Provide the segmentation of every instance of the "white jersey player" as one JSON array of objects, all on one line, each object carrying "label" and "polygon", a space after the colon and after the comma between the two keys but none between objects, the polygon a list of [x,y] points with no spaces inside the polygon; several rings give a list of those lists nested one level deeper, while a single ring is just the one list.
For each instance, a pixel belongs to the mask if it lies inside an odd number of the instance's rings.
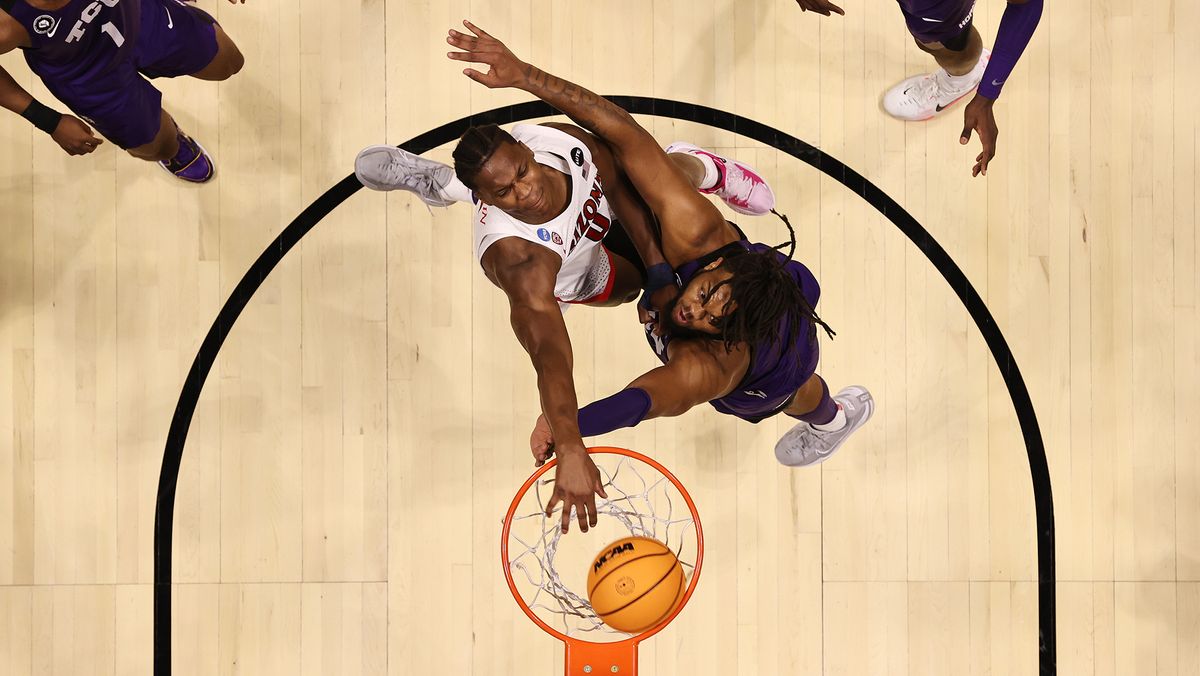
[{"label": "white jersey player", "polygon": [[[570,193],[565,210],[546,222],[538,224],[527,223],[483,201],[476,201],[473,224],[476,257],[481,263],[488,247],[505,237],[518,237],[554,251],[562,260],[555,282],[555,297],[561,302],[585,303],[609,301],[615,281],[615,266],[612,253],[602,245],[615,220],[605,189],[596,169],[591,152],[580,139],[561,130],[539,125],[517,125],[511,130],[512,137],[532,151],[534,162],[567,175]],[[638,268],[640,261],[628,261]]]},{"label": "white jersey player", "polygon": [[[508,296],[512,328],[535,366],[543,413],[560,448],[584,448],[578,429],[571,346],[559,302],[612,306],[633,300],[644,286],[650,305],[660,306],[675,296],[674,275],[659,248],[652,215],[619,166],[618,159],[602,141],[574,125],[550,123],[543,125],[517,125],[511,134],[493,124],[470,128],[454,149],[454,168],[390,146],[370,146],[359,154],[354,168],[362,184],[376,190],[409,190],[429,205],[443,207],[456,202],[475,203],[474,238],[476,256],[486,276]],[[700,191],[719,195],[734,211],[755,216],[772,210],[775,197],[763,179],[747,166],[686,144],[676,144],[667,150]],[[592,463],[585,452],[560,455],[560,463]],[[593,464],[587,469],[599,482],[599,473]],[[582,530],[589,525],[580,512]]]}]

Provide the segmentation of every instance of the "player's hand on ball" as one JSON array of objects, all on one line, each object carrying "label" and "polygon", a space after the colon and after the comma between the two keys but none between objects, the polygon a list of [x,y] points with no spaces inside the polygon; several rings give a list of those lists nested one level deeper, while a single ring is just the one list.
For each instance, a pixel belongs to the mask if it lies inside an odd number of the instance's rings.
[{"label": "player's hand on ball", "polygon": [[596,526],[597,520],[595,493],[607,499],[599,470],[581,443],[559,448],[554,491],[547,505],[545,513],[549,517],[558,503],[562,502],[561,531],[566,534],[569,529],[571,512],[574,507],[581,532],[587,532],[590,526]]},{"label": "player's hand on ball", "polygon": [[92,133],[91,128],[79,118],[69,115],[63,115],[52,135],[53,140],[59,144],[67,153],[74,156],[87,154],[92,152],[104,141]]},{"label": "player's hand on ball", "polygon": [[503,43],[465,19],[463,24],[475,35],[467,35],[451,29],[447,38],[449,44],[464,51],[447,53],[450,59],[482,64],[490,66],[486,74],[471,68],[464,69],[464,74],[489,88],[515,87],[525,79],[525,64],[516,57]]},{"label": "player's hand on ball", "polygon": [[552,431],[544,415],[539,415],[533,431],[530,438],[530,443],[531,451],[535,459],[535,466],[540,467],[554,454],[554,440]]},{"label": "player's hand on ball", "polygon": [[826,0],[797,0],[797,3],[800,7],[802,11],[812,11],[828,17],[832,12],[841,15],[845,14],[844,10],[838,6]]}]

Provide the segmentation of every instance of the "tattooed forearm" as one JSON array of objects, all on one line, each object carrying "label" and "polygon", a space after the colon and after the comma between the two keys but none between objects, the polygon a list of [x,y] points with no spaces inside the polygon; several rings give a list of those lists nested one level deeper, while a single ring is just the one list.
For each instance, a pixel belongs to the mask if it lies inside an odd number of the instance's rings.
[{"label": "tattooed forearm", "polygon": [[580,86],[548,73],[532,65],[526,65],[524,89],[557,108],[588,130],[611,141],[610,135],[619,133],[624,129],[638,129],[636,123],[626,111],[598,95]]}]

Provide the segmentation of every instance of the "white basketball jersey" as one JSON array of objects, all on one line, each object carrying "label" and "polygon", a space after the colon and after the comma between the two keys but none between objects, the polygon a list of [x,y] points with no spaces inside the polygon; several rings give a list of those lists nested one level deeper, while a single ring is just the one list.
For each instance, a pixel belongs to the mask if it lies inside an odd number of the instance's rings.
[{"label": "white basketball jersey", "polygon": [[589,299],[603,292],[611,273],[609,258],[600,244],[611,226],[613,216],[589,150],[582,142],[567,133],[548,127],[536,125],[517,125],[510,131],[513,137],[524,144],[532,151],[537,162],[567,174],[570,179],[570,198],[567,208],[555,218],[541,225],[532,225],[521,222],[497,208],[480,202],[476,202],[473,222],[476,257],[480,262],[486,250],[495,242],[506,237],[519,237],[555,251],[563,260],[556,281],[555,294],[559,301],[580,301]]}]

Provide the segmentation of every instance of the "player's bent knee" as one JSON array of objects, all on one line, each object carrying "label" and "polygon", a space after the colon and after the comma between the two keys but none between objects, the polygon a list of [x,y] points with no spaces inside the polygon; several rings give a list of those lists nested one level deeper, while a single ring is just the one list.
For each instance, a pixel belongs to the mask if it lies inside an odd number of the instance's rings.
[{"label": "player's bent knee", "polygon": [[227,80],[241,71],[245,63],[245,59],[239,48],[221,28],[216,26],[217,33],[218,51],[212,62],[196,76],[212,81],[220,81]]},{"label": "player's bent knee", "polygon": [[210,67],[205,69],[205,78],[214,81],[222,81],[227,80],[241,71],[245,62],[244,57],[239,50],[233,47],[231,52],[219,55],[216,63],[210,65]]},{"label": "player's bent knee", "polygon": [[941,43],[926,43],[922,41],[914,36],[914,41],[918,48],[929,54],[934,54],[944,48]]},{"label": "player's bent knee", "polygon": [[227,79],[240,72],[243,68],[245,63],[245,59],[242,53],[234,46],[231,54],[230,55],[228,66],[228,72],[223,79]]}]

